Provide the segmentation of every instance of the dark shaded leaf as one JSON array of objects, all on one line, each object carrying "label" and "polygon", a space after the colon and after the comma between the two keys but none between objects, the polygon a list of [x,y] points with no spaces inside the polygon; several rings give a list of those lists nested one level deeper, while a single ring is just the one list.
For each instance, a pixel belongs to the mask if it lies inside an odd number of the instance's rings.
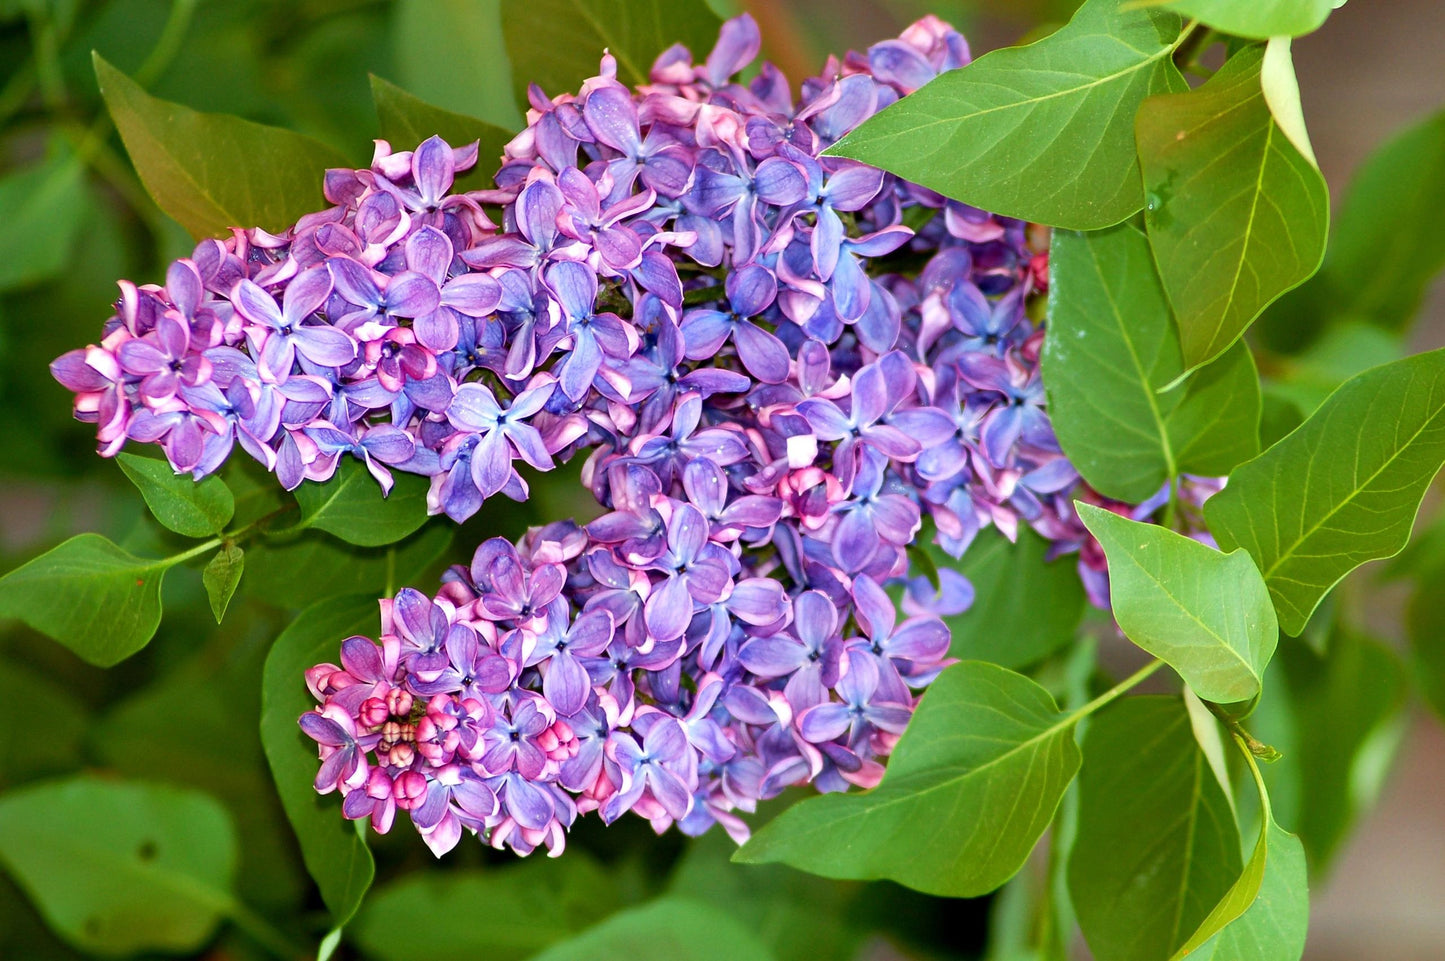
[{"label": "dark shaded leaf", "polygon": [[160,207],[197,237],[226,235],[231,226],[257,226],[279,232],[306,213],[323,208],[321,187],[325,168],[351,166],[344,156],[315,140],[287,130],[270,127],[227,115],[202,113],[152,97],[128,77],[95,54],[95,69],[100,88],[142,182]]},{"label": "dark shaded leaf", "polygon": [[323,601],[303,611],[277,639],[265,663],[262,687],[261,739],[277,790],[300,845],[307,870],[316,882],[337,928],[347,923],[356,912],[374,876],[374,860],[352,823],[343,818],[338,796],[319,796],[311,786],[319,766],[315,743],[305,736],[297,722],[302,714],[316,706],[305,685],[304,671],[316,664],[337,661],[341,641],[352,634],[377,631],[380,619],[375,597],[344,596]]},{"label": "dark shaded leaf", "polygon": [[720,22],[704,0],[501,0],[501,20],[518,103],[525,109],[527,84],[536,83],[550,96],[579,89],[582,80],[595,75],[605,47],[617,60],[619,81],[629,85],[649,82],[649,70],[657,56],[677,42],[692,50],[695,62],[701,63],[716,41]]},{"label": "dark shaded leaf", "polygon": [[1083,933],[1097,961],[1153,961],[1170,956],[1185,943],[1241,873],[1240,843],[1230,806],[1193,735],[1187,713],[1177,697],[1142,696],[1124,699],[1101,711],[1091,721],[1084,738],[1078,832],[1068,866],[1069,888]]}]

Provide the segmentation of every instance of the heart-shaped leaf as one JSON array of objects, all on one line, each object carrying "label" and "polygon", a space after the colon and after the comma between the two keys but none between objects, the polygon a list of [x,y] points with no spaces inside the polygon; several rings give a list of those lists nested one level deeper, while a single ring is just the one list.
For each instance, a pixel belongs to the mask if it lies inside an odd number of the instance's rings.
[{"label": "heart-shaped leaf", "polygon": [[163,577],[175,559],[147,559],[132,555],[101,535],[86,532],[70,539],[0,578],[0,616],[15,617],[58,641],[89,662],[105,668],[125,659],[148,643],[160,623],[162,609],[160,591]]},{"label": "heart-shaped leaf", "polygon": [[987,662],[967,661],[949,668],[931,685],[890,760],[886,774],[878,788],[859,794],[831,794],[803,801],[764,826],[734,857],[744,863],[782,862],[823,876],[848,879],[890,879],[926,893],[952,897],[971,897],[992,891],[1016,873],[1047,826],[1078,765],[1079,753],[1073,739],[1074,716],[1061,714],[1048,692],[1024,676]]},{"label": "heart-shaped leaf", "polygon": [[189,474],[177,475],[165,461],[121,452],[116,459],[122,471],[140,491],[152,513],[160,523],[169,529],[185,536],[199,538],[220,533],[233,516],[235,506],[233,494],[218,476],[210,476],[197,483]]},{"label": "heart-shaped leaf", "polygon": [[1260,692],[1263,674],[1277,643],[1278,627],[1268,590],[1248,553],[1238,550],[1228,555],[1158,525],[1133,521],[1104,509],[1078,501],[1078,515],[1103,547],[1108,561],[1111,607],[1122,631],[1137,645],[1171,665],[1201,698],[1223,704],[1247,700]]},{"label": "heart-shaped leaf", "polygon": [[1133,134],[1135,114],[1146,96],[1188,88],[1170,58],[1180,36],[1181,20],[1172,11],[1130,8],[1116,0],[1087,0],[1065,27],[1031,45],[994,50],[961,69],[950,71],[871,118],[827,151],[868,163],[962,201],[1007,216],[1072,229],[1095,229],[1117,224],[1144,206]]},{"label": "heart-shaped leaf", "polygon": [[294,493],[301,510],[301,519],[295,530],[312,528],[330,533],[349,543],[365,547],[383,546],[401,540],[421,527],[427,520],[428,479],[416,475],[397,472],[390,493],[384,496],[377,482],[360,462],[347,457],[338,466],[334,476],[324,483],[304,482]]}]

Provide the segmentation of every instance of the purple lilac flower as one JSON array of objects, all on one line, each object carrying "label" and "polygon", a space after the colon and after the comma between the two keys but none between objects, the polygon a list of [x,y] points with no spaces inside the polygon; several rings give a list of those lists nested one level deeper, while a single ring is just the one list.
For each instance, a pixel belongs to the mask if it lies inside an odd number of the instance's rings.
[{"label": "purple lilac flower", "polygon": [[[680,46],[658,57],[646,86],[625,88],[609,55],[578,94],[531,91],[527,127],[506,147],[493,189],[454,193],[455,176],[478,163],[477,144],[454,147],[435,137],[406,152],[380,141],[369,169],[325,172],[327,207],[277,235],[254,229],[203,242],[168,271],[164,287],[126,283],[99,343],[58,358],[51,367],[108,457],[129,441],[160,444],[177,472],[212,473],[239,447],[290,487],[330,477],[342,455],[360,458],[386,491],[395,469],[431,477],[428,510],[463,522],[495,495],[526,499],[529,476],[585,452],[584,480],[604,509],[587,527],[557,521],[513,543],[489,540],[429,598],[409,588],[382,602],[380,643],[355,636],[305,678],[319,706],[300,720],[322,761],[315,788],[343,794],[343,814],[385,832],[403,811],[439,856],[470,832],[498,847],[559,853],[575,817],[594,811],[610,822],[627,811],[695,835],[717,823],[740,841],[757,802],[803,782],[827,791],[874,785],[922,690],[949,661],[944,616],[967,608],[973,588],[955,571],[911,581],[907,548],[925,527],[955,557],[990,524],[1012,538],[1023,523],[1050,541],[1053,554],[1077,551],[1089,594],[1105,604],[1103,557],[1072,511],[1075,496],[1129,513],[1087,489],[1059,450],[1048,420],[1037,365],[1044,332],[1026,309],[1046,286],[1047,251],[1032,248],[1025,224],[964,206],[866,165],[821,155],[851,128],[970,56],[964,38],[932,16],[866,51],[830,61],[796,93],[770,64],[744,84],[737,76],[759,51],[758,26],[746,15],[730,20],[702,65]],[[884,584],[907,583],[902,622]]]}]

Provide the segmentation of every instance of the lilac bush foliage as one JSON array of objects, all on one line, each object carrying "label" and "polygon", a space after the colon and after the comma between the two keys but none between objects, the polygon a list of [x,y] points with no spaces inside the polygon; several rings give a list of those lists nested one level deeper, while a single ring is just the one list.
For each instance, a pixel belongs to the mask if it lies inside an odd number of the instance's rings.
[{"label": "lilac bush foliage", "polygon": [[767,63],[747,85],[734,78],[759,52],[757,25],[746,15],[729,22],[703,65],[679,46],[664,52],[639,90],[618,83],[610,56],[577,95],[530,92],[529,126],[509,144],[492,190],[452,194],[453,176],[477,163],[477,150],[432,138],[408,152],[380,141],[370,169],[326,171],[327,207],[277,236],[256,228],[202,243],[156,287],[127,284],[100,344],[61,356],[52,368],[110,456],[128,440],[161,444],[174,470],[205,477],[239,446],[291,488],[331,477],[343,455],[359,458],[387,491],[395,469],[430,476],[429,510],[463,521],[494,495],[526,499],[527,475],[587,451],[582,477],[605,511],[589,524],[552,523],[514,544],[491,539],[430,598],[410,588],[383,602],[381,643],[355,636],[306,679],[320,706],[299,722],[321,748],[316,790],[342,792],[344,814],[385,832],[403,809],[438,855],[469,831],[525,854],[542,844],[557,854],[575,817],[593,809],[608,823],[628,811],[695,835],[717,822],[740,841],[755,803],[803,782],[827,792],[874,785],[922,690],[948,662],[949,632],[939,617],[965,608],[972,591],[958,574],[910,581],[903,622],[882,584],[909,576],[908,548],[929,520],[940,548],[958,558],[985,525],[1014,537],[1023,523],[1050,541],[1055,555],[1078,551],[1092,597],[1104,603],[1103,561],[1070,506],[1076,496],[1099,502],[1061,453],[1046,416],[1037,360],[1044,332],[1028,310],[1045,284],[1047,252],[1031,248],[1027,224],[990,215],[823,150],[877,111],[970,57],[964,38],[934,17],[843,61],[831,59],[795,100],[787,78]]}]

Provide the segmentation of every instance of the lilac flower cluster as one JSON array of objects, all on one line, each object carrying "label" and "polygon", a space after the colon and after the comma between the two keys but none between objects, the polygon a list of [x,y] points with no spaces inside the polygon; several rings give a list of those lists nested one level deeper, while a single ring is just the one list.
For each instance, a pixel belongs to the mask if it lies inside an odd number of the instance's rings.
[{"label": "lilac flower cluster", "polygon": [[[957,558],[988,524],[1013,537],[1023,522],[1068,554],[1087,542],[1070,498],[1093,496],[1060,451],[1045,413],[1037,360],[1044,332],[1028,312],[1045,283],[1047,253],[1031,249],[1026,225],[962,205],[878,170],[821,152],[878,110],[970,57],[964,38],[934,17],[825,69],[794,98],[785,76],[767,63],[746,86],[733,79],[759,52],[758,28],[747,15],[729,22],[703,65],[680,46],[663,53],[638,91],[618,83],[610,56],[579,92],[549,99],[534,86],[527,128],[509,144],[493,190],[451,193],[454,175],[477,162],[477,147],[453,148],[435,137],[406,153],[380,141],[371,169],[326,172],[327,208],[279,235],[241,229],[171,266],[164,288],[127,285],[101,344],[64,355],[52,367],[109,456],[128,440],[161,443],[174,469],[200,477],[220,467],[237,443],[289,487],[331,476],[342,454],[361,459],[387,490],[393,468],[431,477],[430,510],[463,521],[491,496],[528,497],[524,474],[588,450],[582,477],[605,511],[585,527],[565,522],[534,531],[518,545],[491,540],[430,599],[409,588],[384,603],[381,645],[356,636],[306,678],[320,706],[300,722],[321,749],[317,790],[343,792],[345,814],[386,831],[400,807],[439,854],[468,830],[524,853],[544,844],[556,854],[576,814],[595,809],[609,822],[628,810],[694,834],[718,821],[738,839],[748,830],[736,813],[799,782],[827,791],[874,785],[922,690],[946,663],[949,634],[937,615],[962,610],[973,594],[959,574],[908,581],[902,625],[882,584],[908,578],[908,548],[929,519],[939,546]],[[1087,556],[1088,584],[1098,594],[1102,557]]]}]

